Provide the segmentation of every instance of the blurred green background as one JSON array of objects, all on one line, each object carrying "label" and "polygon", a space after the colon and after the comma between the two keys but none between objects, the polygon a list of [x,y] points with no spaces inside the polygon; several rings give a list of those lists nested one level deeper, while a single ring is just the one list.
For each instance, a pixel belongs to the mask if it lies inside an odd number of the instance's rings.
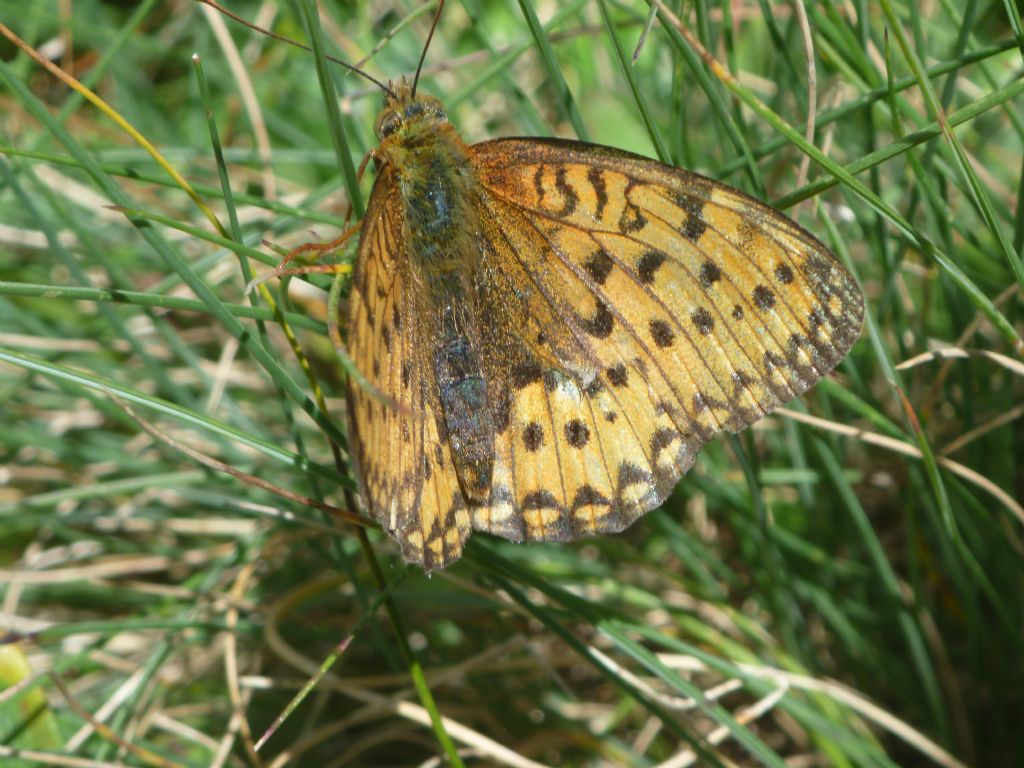
[{"label": "blurred green background", "polygon": [[[182,445],[291,492],[345,507],[328,437],[343,430],[343,371],[326,333],[326,276],[266,282],[306,353],[331,415],[320,416],[278,319],[245,284],[280,261],[278,250],[334,237],[346,224],[341,139],[354,166],[373,148],[379,90],[330,64],[342,125],[333,131],[314,57],[188,1],[0,0],[0,23],[88,86],[154,146],[233,236],[221,239],[199,206],[127,131],[3,39],[0,46],[0,535],[0,757],[9,765],[55,764],[70,755],[104,765],[683,765],[1017,766],[1024,751],[1024,607],[1022,582],[1024,247],[1024,83],[1019,9],[1006,2],[669,2],[669,6],[739,82],[739,98],[705,68],[663,12],[631,62],[650,15],[646,2],[449,0],[426,58],[422,89],[442,99],[467,143],[503,135],[576,136],[664,159],[734,185],[780,206],[835,250],[864,285],[868,317],[862,339],[835,373],[778,416],[708,446],[667,503],[621,535],[562,545],[519,545],[475,535],[462,563],[430,577],[403,565],[392,542],[375,530],[368,533],[383,589],[350,526],[197,461]],[[435,7],[412,2],[322,2],[317,26],[326,51],[387,80],[414,71]],[[231,11],[293,39],[310,40],[311,2],[230,2]],[[326,659],[335,663],[293,711],[287,704]],[[825,162],[804,163],[807,127]],[[255,756],[251,745],[282,715],[285,721]],[[161,431],[154,438],[124,407]]]}]

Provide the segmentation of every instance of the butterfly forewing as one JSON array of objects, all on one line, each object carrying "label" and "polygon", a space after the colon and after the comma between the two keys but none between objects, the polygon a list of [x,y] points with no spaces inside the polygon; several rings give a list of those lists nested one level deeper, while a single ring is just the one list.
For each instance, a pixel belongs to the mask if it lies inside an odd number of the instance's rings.
[{"label": "butterfly forewing", "polygon": [[606,386],[608,362],[595,346],[594,334],[604,335],[604,319],[579,317],[578,307],[596,302],[593,295],[570,288],[575,276],[553,257],[551,243],[521,209],[494,195],[480,197],[479,223],[488,258],[499,260],[494,273],[528,276],[516,281],[488,281],[485,294],[487,307],[515,307],[511,312],[489,311],[484,363],[489,383],[489,396],[498,414],[491,505],[473,509],[474,527],[515,539],[569,539],[600,532],[621,530],[664,496],[695,457],[695,442],[683,439],[649,381],[659,378],[657,371],[648,371],[634,352],[612,364],[614,387]]},{"label": "butterfly forewing", "polygon": [[480,183],[490,196],[521,212],[521,217],[548,240],[550,257],[563,268],[548,288],[562,301],[580,309],[568,319],[587,331],[594,352],[629,359],[638,353],[672,363],[670,377],[681,406],[692,413],[685,400],[696,399],[711,409],[714,425],[736,430],[807,388],[835,366],[856,339],[862,323],[863,301],[858,285],[824,246],[786,217],[746,195],[702,177],[623,152],[576,142],[514,139],[489,142],[473,146]]}]

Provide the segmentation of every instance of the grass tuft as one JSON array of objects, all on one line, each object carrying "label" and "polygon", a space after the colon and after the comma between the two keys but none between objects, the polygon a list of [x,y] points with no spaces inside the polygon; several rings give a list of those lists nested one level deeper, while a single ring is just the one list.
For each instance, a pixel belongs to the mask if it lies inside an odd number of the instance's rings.
[{"label": "grass tuft", "polygon": [[[393,544],[374,529],[362,534],[322,510],[344,505],[354,479],[337,471],[330,440],[344,447],[343,369],[329,338],[327,278],[316,274],[251,287],[298,244],[330,240],[346,229],[346,201],[366,199],[374,173],[354,173],[372,147],[380,93],[363,79],[191,2],[0,2],[1,23],[82,86],[56,79],[5,37],[0,43],[0,756],[5,765],[59,764],[69,756],[109,765],[676,765],[1015,766],[1024,750],[1018,715],[1024,705],[1024,363],[1024,159],[1024,46],[1013,2],[666,3],[636,54],[652,5],[631,1],[449,0],[427,56],[420,88],[441,98],[467,142],[510,134],[586,138],[686,166],[774,202],[828,243],[859,278],[868,299],[865,333],[830,380],[746,433],[708,445],[667,503],[622,534],[571,544],[524,546],[476,535],[459,565],[429,577],[403,565]],[[231,11],[352,63],[385,81],[413,73],[433,14],[417,2],[300,3],[230,3]]]}]

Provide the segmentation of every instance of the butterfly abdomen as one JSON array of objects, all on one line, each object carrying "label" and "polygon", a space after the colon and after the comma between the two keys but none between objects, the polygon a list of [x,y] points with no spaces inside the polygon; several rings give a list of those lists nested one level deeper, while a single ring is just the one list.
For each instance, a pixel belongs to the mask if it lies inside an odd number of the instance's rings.
[{"label": "butterfly abdomen", "polygon": [[482,376],[479,355],[469,337],[458,331],[457,310],[448,307],[442,319],[441,344],[434,354],[434,370],[453,459],[462,489],[469,499],[478,502],[487,498],[489,492],[494,458],[494,427],[488,403],[486,382]]},{"label": "butterfly abdomen", "polygon": [[488,402],[486,382],[482,373],[475,317],[466,289],[466,276],[457,269],[431,271],[425,284],[431,295],[431,305],[440,309],[432,359],[434,375],[442,408],[445,429],[439,431],[447,434],[460,484],[468,499],[480,502],[489,494],[494,454],[494,428]]}]

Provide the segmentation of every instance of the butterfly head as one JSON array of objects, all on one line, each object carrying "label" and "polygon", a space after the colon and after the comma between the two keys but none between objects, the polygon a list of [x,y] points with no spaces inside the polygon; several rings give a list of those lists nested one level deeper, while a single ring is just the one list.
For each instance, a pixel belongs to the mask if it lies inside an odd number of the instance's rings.
[{"label": "butterfly head", "polygon": [[413,87],[404,79],[398,83],[392,83],[385,96],[385,104],[377,118],[374,131],[381,141],[413,126],[434,127],[448,122],[447,113],[440,101],[430,96],[414,93]]}]

